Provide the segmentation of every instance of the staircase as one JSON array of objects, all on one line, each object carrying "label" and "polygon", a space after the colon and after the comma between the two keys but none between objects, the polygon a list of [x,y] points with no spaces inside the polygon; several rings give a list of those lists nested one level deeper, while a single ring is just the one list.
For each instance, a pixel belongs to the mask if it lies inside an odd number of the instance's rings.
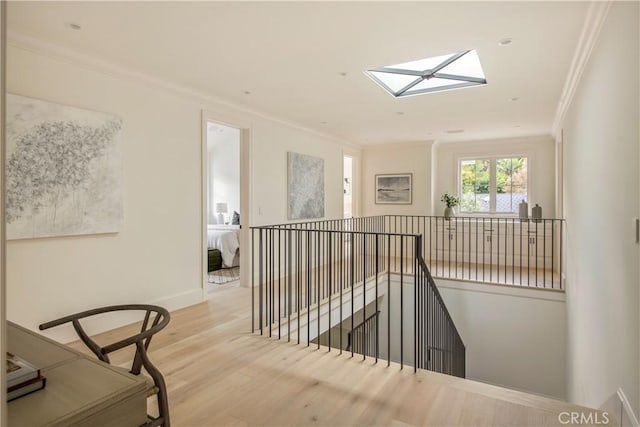
[{"label": "staircase", "polygon": [[[465,377],[465,347],[441,297],[422,255],[423,243],[421,234],[388,231],[389,222],[386,216],[370,217],[252,227],[252,279],[258,293],[252,293],[252,332],[302,344],[320,346],[322,335],[326,333],[328,351],[344,351],[342,331],[354,339],[360,333],[353,315],[369,306],[376,313],[380,313],[380,323],[376,319],[375,337],[370,330],[365,334],[361,344],[348,346],[352,356],[359,353],[365,359],[384,360],[414,367],[414,371],[424,369],[461,377]],[[341,335],[336,346],[332,331],[336,327]],[[377,345],[370,346],[373,337]]]}]

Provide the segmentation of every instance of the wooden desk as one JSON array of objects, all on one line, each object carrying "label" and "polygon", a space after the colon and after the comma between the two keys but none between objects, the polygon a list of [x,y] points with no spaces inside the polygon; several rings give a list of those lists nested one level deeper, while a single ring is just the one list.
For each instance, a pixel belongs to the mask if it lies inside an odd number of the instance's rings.
[{"label": "wooden desk", "polygon": [[76,425],[81,426],[140,426],[146,422],[146,394],[147,384],[143,377],[131,375],[102,362],[90,358],[63,345],[10,322],[7,322],[7,341],[8,351],[22,357],[40,368],[47,380],[45,389],[19,398],[8,403],[8,426],[17,427]]}]

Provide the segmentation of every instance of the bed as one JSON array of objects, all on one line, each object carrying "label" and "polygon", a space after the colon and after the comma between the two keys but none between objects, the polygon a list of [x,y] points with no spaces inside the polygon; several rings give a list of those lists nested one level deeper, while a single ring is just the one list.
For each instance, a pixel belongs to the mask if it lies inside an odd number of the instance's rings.
[{"label": "bed", "polygon": [[208,225],[207,236],[208,249],[219,249],[222,260],[222,268],[227,268],[234,267],[239,265],[239,234],[240,230],[238,225]]}]

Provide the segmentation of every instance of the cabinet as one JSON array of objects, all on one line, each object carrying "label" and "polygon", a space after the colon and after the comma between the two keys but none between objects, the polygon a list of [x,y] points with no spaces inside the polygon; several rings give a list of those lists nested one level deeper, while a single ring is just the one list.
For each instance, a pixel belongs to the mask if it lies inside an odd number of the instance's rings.
[{"label": "cabinet", "polygon": [[513,275],[517,272],[523,274],[537,270],[557,271],[559,266],[558,258],[559,228],[554,220],[542,220],[538,222],[531,220],[523,221],[513,218],[493,218],[455,217],[448,220],[440,219],[431,225],[430,229],[425,235],[429,235],[429,242],[425,248],[425,258],[429,260],[435,275],[444,270],[445,273],[454,268],[469,269],[473,270],[479,266],[490,266],[487,275],[496,274]]}]

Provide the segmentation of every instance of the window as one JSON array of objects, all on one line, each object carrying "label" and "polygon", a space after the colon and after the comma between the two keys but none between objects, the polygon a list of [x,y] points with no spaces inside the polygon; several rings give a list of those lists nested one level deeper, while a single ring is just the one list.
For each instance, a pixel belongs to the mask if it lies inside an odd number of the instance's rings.
[{"label": "window", "polygon": [[474,159],[462,159],[459,163],[459,172],[461,200],[460,205],[462,212],[471,213],[517,213],[519,202],[528,199],[528,158],[523,156],[513,157],[501,157]]},{"label": "window", "polygon": [[487,82],[476,50],[467,50],[461,52],[372,69],[365,71],[366,75],[388,92],[395,97],[400,97],[442,91],[486,84]]}]

